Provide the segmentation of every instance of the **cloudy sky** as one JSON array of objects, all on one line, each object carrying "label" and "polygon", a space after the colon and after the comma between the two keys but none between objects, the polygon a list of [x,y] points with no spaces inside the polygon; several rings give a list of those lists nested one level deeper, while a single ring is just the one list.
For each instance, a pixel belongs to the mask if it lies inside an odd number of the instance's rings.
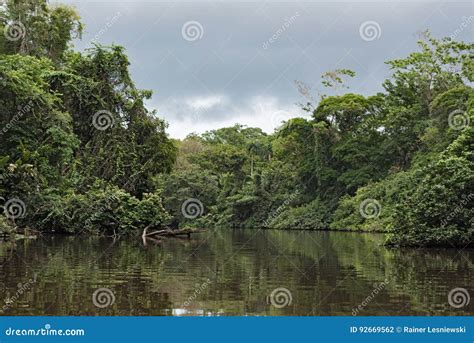
[{"label": "cloudy sky", "polygon": [[271,132],[289,117],[304,115],[297,104],[306,102],[299,92],[295,80],[302,82],[311,88],[312,97],[316,99],[323,90],[319,78],[324,72],[338,68],[350,68],[358,75],[349,83],[350,91],[370,94],[381,90],[381,83],[390,73],[384,61],[404,56],[415,49],[420,33],[428,28],[436,37],[451,36],[470,42],[474,36],[474,2],[470,1],[316,1],[180,1],[168,2],[152,0],[142,1],[65,1],[61,2],[75,5],[87,28],[82,40],[75,43],[77,49],[84,50],[94,41],[104,44],[118,44],[126,47],[131,63],[131,71],[138,87],[153,90],[154,94],[148,105],[170,124],[168,131],[172,137],[181,138],[192,132],[201,132],[238,123],[262,128],[265,132]]}]

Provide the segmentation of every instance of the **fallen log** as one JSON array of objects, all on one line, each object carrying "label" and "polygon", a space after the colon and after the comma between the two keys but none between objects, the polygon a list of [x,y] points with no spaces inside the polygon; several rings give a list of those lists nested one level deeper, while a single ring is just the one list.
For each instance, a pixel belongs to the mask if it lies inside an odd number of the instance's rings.
[{"label": "fallen log", "polygon": [[145,241],[150,240],[152,242],[156,245],[160,245],[162,242],[163,241],[155,238],[150,237],[146,237],[145,240]]},{"label": "fallen log", "polygon": [[148,227],[146,227],[143,231],[141,238],[142,238],[143,244],[146,248],[147,244],[146,239],[147,231]]},{"label": "fallen log", "polygon": [[158,236],[165,237],[172,237],[177,236],[186,235],[189,237],[190,235],[196,233],[205,232],[208,230],[202,229],[198,229],[188,228],[176,230],[172,230],[168,229],[159,230],[148,233],[147,234],[146,228],[143,233],[142,237]]}]

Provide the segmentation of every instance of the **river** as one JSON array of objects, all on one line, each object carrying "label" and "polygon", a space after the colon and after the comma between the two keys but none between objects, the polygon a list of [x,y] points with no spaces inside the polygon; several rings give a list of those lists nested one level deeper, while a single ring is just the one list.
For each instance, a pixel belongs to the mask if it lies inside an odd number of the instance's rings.
[{"label": "river", "polygon": [[190,239],[168,239],[159,244],[150,243],[145,247],[140,239],[128,238],[119,239],[87,237],[44,237],[32,240],[20,240],[15,243],[0,242],[0,297],[4,315],[220,315],[461,315],[474,315],[474,298],[467,306],[453,307],[448,300],[448,293],[455,288],[470,288],[474,274],[474,250],[442,249],[389,249],[381,246],[384,236],[377,234],[346,232],[251,230],[235,230],[217,229],[195,235]]}]

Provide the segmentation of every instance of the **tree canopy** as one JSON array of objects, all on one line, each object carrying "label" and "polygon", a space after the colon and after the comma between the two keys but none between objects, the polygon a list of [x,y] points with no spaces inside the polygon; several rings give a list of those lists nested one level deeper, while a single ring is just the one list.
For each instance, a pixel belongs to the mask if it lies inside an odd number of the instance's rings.
[{"label": "tree canopy", "polygon": [[[156,112],[146,108],[145,101],[152,96],[151,91],[138,89],[130,76],[128,59],[124,47],[95,45],[83,53],[72,50],[71,41],[81,36],[83,26],[77,13],[72,7],[48,4],[46,0],[8,1],[0,10],[0,28],[5,34],[0,37],[0,196],[4,201],[0,225],[1,232],[25,226],[44,232],[84,232],[100,234],[133,233],[146,226],[165,226],[176,220],[183,226],[216,226],[226,228],[267,228],[325,230],[366,230],[387,232],[387,244],[406,245],[466,246],[474,240],[473,210],[474,188],[473,158],[474,74],[473,44],[433,38],[428,32],[419,43],[419,50],[406,57],[387,62],[393,73],[383,84],[384,91],[370,96],[351,93],[321,97],[314,103],[308,103],[300,111],[311,111],[311,118],[292,118],[271,134],[241,125],[190,135],[184,140],[173,140],[167,136],[165,123]],[[343,77],[358,77],[352,70],[341,69],[323,74],[322,85],[345,89]],[[186,216],[182,210],[183,204],[192,198],[202,206],[197,216]]]}]

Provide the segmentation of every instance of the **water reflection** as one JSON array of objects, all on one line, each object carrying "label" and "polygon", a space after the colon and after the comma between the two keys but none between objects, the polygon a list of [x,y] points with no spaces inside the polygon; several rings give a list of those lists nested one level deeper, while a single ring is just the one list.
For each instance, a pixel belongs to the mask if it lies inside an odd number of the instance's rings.
[{"label": "water reflection", "polygon": [[[141,240],[125,239],[118,240],[91,238],[56,237],[0,244],[0,299],[9,299],[4,315],[192,315],[202,316],[215,315],[351,315],[357,306],[362,305],[357,315],[474,315],[474,299],[468,306],[457,309],[450,306],[447,298],[450,290],[456,287],[468,288],[472,296],[472,274],[474,270],[474,250],[436,249],[386,249],[380,245],[383,239],[381,235],[341,232],[273,231],[247,230],[216,230],[185,239],[169,239],[158,245],[150,244],[144,249]],[[93,292],[101,287],[111,289],[115,298],[112,305],[99,309],[92,301]],[[285,288],[291,293],[291,303],[281,307],[272,305],[269,296],[277,288]],[[18,289],[36,275],[36,282],[19,294]],[[386,286],[378,287],[386,279]]]}]

